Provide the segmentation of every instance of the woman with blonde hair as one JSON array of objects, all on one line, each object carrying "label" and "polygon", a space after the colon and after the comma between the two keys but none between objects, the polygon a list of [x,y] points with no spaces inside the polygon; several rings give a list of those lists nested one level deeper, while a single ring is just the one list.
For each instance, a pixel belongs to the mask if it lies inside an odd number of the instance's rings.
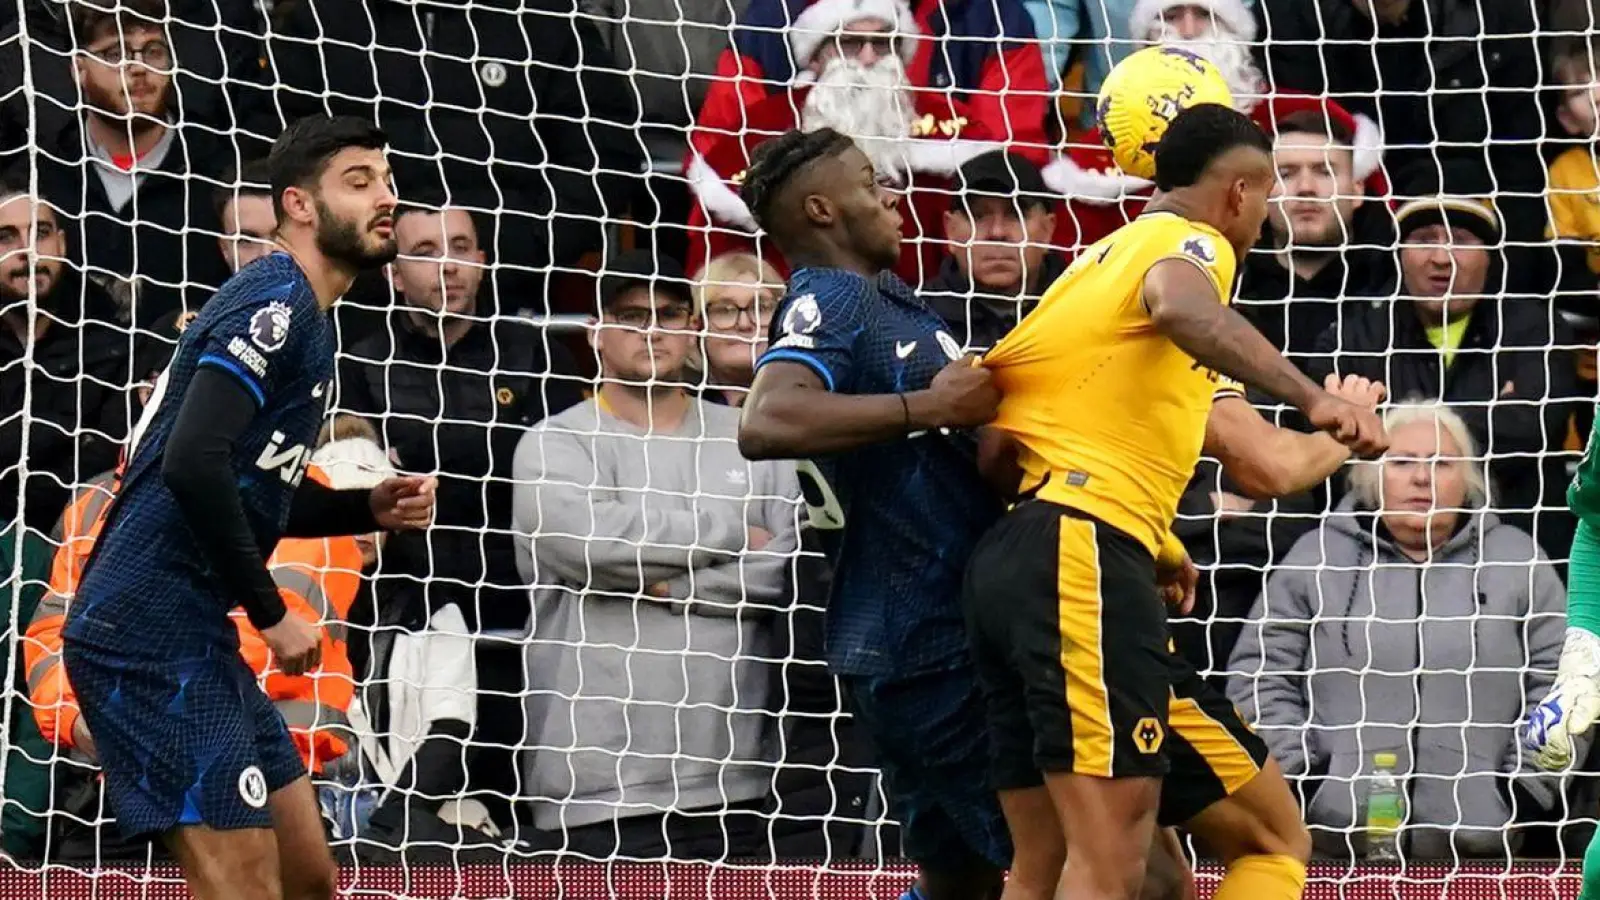
[{"label": "woman with blonde hair", "polygon": [[721,255],[707,263],[692,279],[696,311],[705,331],[701,353],[705,378],[702,399],[736,407],[742,405],[754,376],[755,361],[767,348],[768,319],[785,289],[785,281],[773,266],[753,254],[734,252]]},{"label": "woman with blonde hair", "polygon": [[1406,404],[1391,409],[1385,419],[1392,446],[1384,457],[1353,470],[1349,495],[1318,529],[1300,539],[1270,575],[1231,658],[1228,696],[1255,725],[1290,779],[1304,779],[1307,821],[1320,855],[1359,856],[1367,852],[1363,810],[1371,775],[1390,767],[1406,787],[1410,808],[1400,845],[1407,858],[1499,857],[1514,852],[1522,836],[1515,827],[1552,809],[1562,798],[1561,776],[1540,772],[1518,746],[1517,725],[1550,688],[1562,647],[1566,593],[1554,569],[1529,534],[1501,520],[1489,508],[1483,461],[1462,418],[1442,404]]}]

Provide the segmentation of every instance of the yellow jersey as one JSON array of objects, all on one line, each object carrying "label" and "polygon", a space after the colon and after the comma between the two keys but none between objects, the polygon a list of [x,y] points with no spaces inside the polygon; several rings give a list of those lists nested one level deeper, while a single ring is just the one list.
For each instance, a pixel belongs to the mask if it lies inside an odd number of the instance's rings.
[{"label": "yellow jersey", "polygon": [[1547,229],[1547,238],[1577,241],[1584,244],[1590,271],[1600,275],[1600,163],[1593,150],[1586,146],[1568,150],[1556,158],[1549,167],[1547,195],[1552,217]]},{"label": "yellow jersey", "polygon": [[1147,213],[1083,251],[1045,293],[1036,308],[984,358],[1003,396],[995,424],[1019,441],[1024,490],[1037,489],[1037,497],[1085,512],[1131,535],[1156,555],[1170,530],[1180,498],[1198,462],[1214,395],[1242,391],[1239,385],[1199,365],[1155,328],[1142,297],[1146,274],[1160,261],[1178,258],[1201,269],[1211,281],[1223,303],[1229,302],[1237,262],[1230,243],[1212,227],[1160,211]]}]

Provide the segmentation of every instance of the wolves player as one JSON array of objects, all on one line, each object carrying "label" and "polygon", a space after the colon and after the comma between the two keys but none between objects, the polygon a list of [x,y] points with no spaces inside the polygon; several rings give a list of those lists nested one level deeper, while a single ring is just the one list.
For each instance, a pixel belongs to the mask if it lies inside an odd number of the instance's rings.
[{"label": "wolves player", "polygon": [[370,491],[335,492],[302,480],[309,450],[324,416],[334,369],[334,338],[326,312],[361,270],[382,266],[396,256],[385,136],[370,123],[348,118],[311,117],[291,124],[274,144],[268,162],[278,221],[277,251],[244,268],[226,283],[185,332],[141,424],[141,438],[69,611],[64,637],[64,662],[104,768],[106,793],[126,835],[162,835],[178,860],[196,898],[331,898],[335,874],[310,782],[287,729],[242,660],[228,610],[242,604],[284,671],[297,675],[318,663],[321,631],[286,610],[263,561],[281,536],[311,537],[425,527],[432,510],[433,482],[423,478],[391,478]]},{"label": "wolves player", "polygon": [[747,204],[795,270],[776,314],[772,347],[763,355],[741,423],[739,443],[747,458],[801,458],[812,525],[822,530],[837,571],[827,616],[826,655],[877,751],[908,855],[923,868],[911,897],[962,900],[997,896],[1012,852],[995,796],[984,782],[987,760],[981,701],[971,669],[959,604],[961,575],[974,542],[1002,511],[1002,504],[978,476],[971,439],[941,430],[977,427],[991,420],[998,397],[985,370],[970,364],[936,315],[890,269],[899,258],[900,217],[866,156],[846,137],[829,129],[782,135],[760,146],[742,188]]}]

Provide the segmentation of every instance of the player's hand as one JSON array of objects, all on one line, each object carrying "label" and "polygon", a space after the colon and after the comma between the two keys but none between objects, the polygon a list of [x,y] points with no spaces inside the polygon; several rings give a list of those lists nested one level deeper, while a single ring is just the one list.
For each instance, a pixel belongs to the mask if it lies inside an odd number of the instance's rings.
[{"label": "player's hand", "polygon": [[262,631],[262,636],[272,653],[277,666],[288,675],[297,676],[317,667],[320,662],[322,632],[320,628],[290,611],[278,623]]},{"label": "player's hand", "polygon": [[1540,768],[1551,771],[1564,770],[1575,762],[1575,743],[1600,719],[1600,638],[1581,628],[1568,627],[1557,679],[1551,690],[1528,715],[1521,730],[1521,743]]},{"label": "player's hand", "polygon": [[371,490],[370,502],[374,517],[382,530],[389,531],[426,529],[431,522],[434,511],[437,479],[425,476],[397,476],[386,479]]},{"label": "player's hand", "polygon": [[1324,387],[1327,392],[1365,409],[1375,409],[1385,399],[1386,389],[1382,382],[1373,381],[1361,376],[1353,374],[1347,375],[1341,380],[1337,374],[1331,373],[1325,377]]},{"label": "player's hand", "polygon": [[75,747],[92,761],[97,761],[97,751],[91,734],[81,714],[72,725],[72,740]]},{"label": "player's hand", "polygon": [[967,355],[948,364],[935,376],[929,388],[942,420],[939,427],[960,428],[973,428],[987,424],[995,418],[1001,397],[990,370],[978,364],[977,356]]},{"label": "player's hand", "polygon": [[1194,609],[1199,574],[1189,555],[1185,553],[1180,564],[1172,568],[1158,567],[1157,580],[1162,599],[1172,611],[1184,616]]},{"label": "player's hand", "polygon": [[1387,449],[1389,442],[1385,427],[1376,412],[1323,390],[1319,395],[1304,411],[1314,427],[1331,435],[1351,450],[1353,454],[1363,457],[1375,457]]}]

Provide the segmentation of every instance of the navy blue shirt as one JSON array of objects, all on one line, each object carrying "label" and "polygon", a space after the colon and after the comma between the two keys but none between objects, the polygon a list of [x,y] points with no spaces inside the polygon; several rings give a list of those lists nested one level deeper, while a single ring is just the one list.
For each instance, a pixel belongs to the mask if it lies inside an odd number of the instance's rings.
[{"label": "navy blue shirt", "polygon": [[263,554],[270,554],[280,538],[329,402],[335,346],[331,324],[299,266],[285,253],[275,253],[248,265],[226,283],[183,332],[173,359],[158,385],[136,434],[137,443],[103,533],[70,608],[65,636],[78,642],[130,654],[166,658],[200,654],[209,642],[237,643],[237,631],[227,616],[240,598],[227,597],[208,566],[179,505],[161,477],[161,461],[189,383],[201,367],[215,367],[237,378],[258,404],[257,414],[233,446],[232,462],[244,510]]},{"label": "navy blue shirt", "polygon": [[[981,479],[975,464],[976,443],[972,434],[930,432],[800,463],[800,475],[813,527],[818,529],[836,570],[827,617],[826,656],[838,674],[879,677],[904,675],[956,666],[966,660],[967,643],[960,604],[963,572],[976,541],[1004,510],[1000,501]],[[813,368],[829,391],[862,396],[925,390],[939,370],[963,352],[940,318],[899,278],[886,272],[875,281],[838,269],[806,268],[795,271],[775,315],[770,347],[757,364],[788,360]]]}]

